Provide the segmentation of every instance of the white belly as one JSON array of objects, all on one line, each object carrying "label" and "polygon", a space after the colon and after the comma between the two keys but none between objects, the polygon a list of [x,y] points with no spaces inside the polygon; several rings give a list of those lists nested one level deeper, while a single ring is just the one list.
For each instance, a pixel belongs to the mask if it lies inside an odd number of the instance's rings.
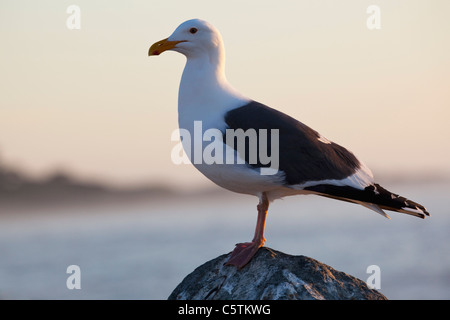
[{"label": "white belly", "polygon": [[244,164],[206,164],[194,164],[195,167],[204,175],[209,179],[218,185],[224,188],[235,192],[255,195],[259,195],[263,192],[279,188],[284,174],[281,172],[275,175],[261,175],[259,171]]}]

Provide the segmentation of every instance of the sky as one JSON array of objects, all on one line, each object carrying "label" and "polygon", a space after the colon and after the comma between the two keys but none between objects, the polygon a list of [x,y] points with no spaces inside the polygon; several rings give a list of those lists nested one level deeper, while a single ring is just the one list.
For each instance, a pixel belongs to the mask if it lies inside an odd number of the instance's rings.
[{"label": "sky", "polygon": [[[246,96],[284,112],[313,128],[329,139],[352,150],[378,176],[398,175],[413,176],[442,172],[450,176],[450,128],[448,124],[450,117],[450,2],[445,0],[413,0],[235,1],[217,2],[207,1],[48,1],[0,0],[0,162],[20,168],[34,176],[43,176],[55,170],[63,170],[85,179],[97,179],[119,185],[132,185],[150,182],[177,186],[208,185],[208,181],[190,165],[175,165],[171,159],[171,151],[177,143],[171,140],[171,134],[177,127],[177,93],[185,58],[176,52],[167,52],[157,57],[147,57],[150,44],[169,36],[180,23],[191,18],[208,20],[222,32],[227,55],[226,70],[228,80]],[[370,30],[366,23],[371,15],[366,10],[371,4],[380,7],[380,29]],[[80,29],[68,29],[66,22],[72,16],[66,10],[71,4],[80,7]]]}]

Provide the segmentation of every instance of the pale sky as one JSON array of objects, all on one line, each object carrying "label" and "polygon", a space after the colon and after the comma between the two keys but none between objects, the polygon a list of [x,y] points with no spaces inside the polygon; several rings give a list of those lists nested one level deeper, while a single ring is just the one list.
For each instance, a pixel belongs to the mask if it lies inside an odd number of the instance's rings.
[{"label": "pale sky", "polygon": [[[176,143],[170,140],[171,134],[177,127],[177,92],[185,58],[176,52],[167,52],[157,57],[147,57],[150,44],[169,36],[180,23],[191,18],[201,18],[214,24],[222,33],[227,55],[227,76],[230,82],[245,95],[293,116],[332,140],[350,149],[377,174],[384,176],[398,172],[409,176],[441,170],[450,175],[450,18],[450,0],[437,0],[265,1],[226,1],[218,4],[212,1],[10,1],[0,0],[0,161],[18,166],[35,175],[43,175],[58,167],[86,178],[92,177],[127,185],[149,181],[185,185],[208,181],[190,165],[174,165],[169,154]],[[369,30],[365,24],[369,16],[365,11],[369,5],[378,5],[381,11],[381,30]],[[75,4],[81,9],[81,30],[69,30],[66,25],[68,6]]]}]

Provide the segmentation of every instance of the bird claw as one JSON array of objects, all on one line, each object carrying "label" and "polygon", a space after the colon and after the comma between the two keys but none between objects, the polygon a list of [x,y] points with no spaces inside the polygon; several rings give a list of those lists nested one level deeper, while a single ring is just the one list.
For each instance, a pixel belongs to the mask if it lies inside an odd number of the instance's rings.
[{"label": "bird claw", "polygon": [[236,244],[236,246],[227,262],[226,261],[225,265],[231,265],[235,266],[239,269],[243,268],[252,258],[255,255],[259,248],[263,246],[264,242],[248,242]]}]

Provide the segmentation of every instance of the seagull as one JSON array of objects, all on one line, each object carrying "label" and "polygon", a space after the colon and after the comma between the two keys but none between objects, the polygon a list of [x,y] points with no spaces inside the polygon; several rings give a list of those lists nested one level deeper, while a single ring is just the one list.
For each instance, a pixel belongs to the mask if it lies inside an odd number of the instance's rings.
[{"label": "seagull", "polygon": [[[247,97],[236,90],[227,80],[225,73],[225,50],[221,34],[212,24],[200,19],[194,19],[183,22],[169,37],[150,45],[148,56],[157,56],[169,50],[183,54],[186,58],[186,64],[180,81],[178,100],[178,119],[180,132],[190,133],[190,139],[180,136],[184,150],[195,167],[205,176],[216,184],[231,191],[259,197],[257,221],[253,241],[236,244],[226,264],[236,266],[239,270],[246,265],[265,242],[264,231],[266,218],[270,202],[287,196],[312,194],[358,204],[374,211],[390,219],[384,210],[399,212],[422,218],[430,215],[424,206],[389,191],[374,181],[372,171],[350,151],[326,138],[316,131],[290,116]],[[199,161],[193,157],[201,154],[210,146],[206,142],[214,140],[215,154],[229,161]],[[204,137],[207,132],[213,132],[210,138],[191,145],[192,137]],[[277,156],[270,164],[262,156],[261,150],[266,146],[266,155]],[[238,131],[245,134],[249,132],[253,133],[244,136],[244,147],[235,142],[239,139]],[[251,147],[251,138],[256,139],[256,149]]]}]

